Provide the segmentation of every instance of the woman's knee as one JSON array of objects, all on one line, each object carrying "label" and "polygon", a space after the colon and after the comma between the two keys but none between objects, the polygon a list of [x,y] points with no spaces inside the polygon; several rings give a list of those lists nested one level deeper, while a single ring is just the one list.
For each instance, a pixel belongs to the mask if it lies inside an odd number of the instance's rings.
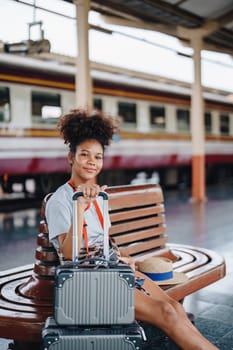
[{"label": "woman's knee", "polygon": [[164,328],[168,327],[169,329],[172,324],[174,327],[174,322],[177,322],[182,314],[180,310],[181,310],[182,306],[175,300],[171,298],[167,298],[164,300],[158,300],[151,298],[141,299],[143,298],[137,298],[135,306],[135,313],[136,319],[151,323],[156,326]]},{"label": "woman's knee", "polygon": [[175,300],[172,299],[168,301],[161,301],[160,304],[160,308],[162,317],[162,321],[166,327],[167,326],[173,325],[178,321],[180,312],[179,314],[180,307],[179,303]]}]

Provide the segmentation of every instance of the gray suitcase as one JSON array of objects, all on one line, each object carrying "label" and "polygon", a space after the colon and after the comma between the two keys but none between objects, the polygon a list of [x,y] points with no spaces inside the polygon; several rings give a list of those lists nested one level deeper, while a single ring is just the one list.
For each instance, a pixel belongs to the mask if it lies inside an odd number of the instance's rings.
[{"label": "gray suitcase", "polygon": [[[128,265],[122,264],[113,264],[109,263],[109,239],[107,230],[104,228],[104,257],[107,259],[97,259],[97,264],[86,263],[78,261],[77,217],[78,199],[83,193],[75,192],[73,196],[74,203],[73,224],[73,262],[66,265],[60,266],[56,269],[55,284],[54,318],[59,325],[106,325],[129,324],[133,322],[135,317],[134,310],[134,274],[132,270]],[[103,198],[103,217],[106,218],[108,210],[108,195],[104,192],[99,193]]]},{"label": "gray suitcase", "polygon": [[142,350],[142,334],[141,328],[136,321],[130,325],[107,327],[94,327],[88,328],[71,326],[73,327],[61,327],[56,324],[53,318],[49,317],[46,321],[45,326],[42,331],[42,349],[45,350],[114,350]]}]

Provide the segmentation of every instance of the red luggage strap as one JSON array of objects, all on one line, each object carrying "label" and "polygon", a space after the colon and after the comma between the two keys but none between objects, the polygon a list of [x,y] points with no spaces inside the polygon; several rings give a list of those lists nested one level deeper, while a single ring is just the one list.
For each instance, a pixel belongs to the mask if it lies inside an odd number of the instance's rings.
[{"label": "red luggage strap", "polygon": [[[94,204],[97,215],[102,228],[104,229],[104,219],[102,213],[98,204],[96,200],[94,200],[93,203]],[[83,226],[83,235],[85,243],[87,254],[87,256],[89,256],[88,239],[87,228],[87,224],[85,220],[84,219]],[[71,178],[68,182],[69,185],[73,188],[74,192],[77,191],[77,188],[74,183],[72,179]],[[88,203],[85,209],[85,211],[89,209],[91,205],[92,204]]]}]

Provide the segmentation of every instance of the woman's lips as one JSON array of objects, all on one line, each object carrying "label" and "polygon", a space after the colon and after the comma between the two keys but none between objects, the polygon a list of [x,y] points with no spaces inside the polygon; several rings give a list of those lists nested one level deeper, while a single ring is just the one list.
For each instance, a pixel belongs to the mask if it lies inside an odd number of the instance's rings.
[{"label": "woman's lips", "polygon": [[95,169],[91,168],[85,168],[83,169],[89,173],[92,173],[96,171]]}]

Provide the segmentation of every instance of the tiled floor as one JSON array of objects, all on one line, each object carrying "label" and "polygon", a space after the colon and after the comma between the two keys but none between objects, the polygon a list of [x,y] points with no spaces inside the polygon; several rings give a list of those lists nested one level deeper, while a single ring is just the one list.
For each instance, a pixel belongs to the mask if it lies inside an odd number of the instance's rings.
[{"label": "tiled floor", "polygon": [[[207,193],[208,199],[206,203],[202,205],[191,204],[184,199],[182,200],[177,192],[173,194],[169,193],[167,199],[167,217],[168,233],[170,241],[202,246],[213,250],[224,256],[226,262],[227,272],[225,278],[198,292],[186,298],[184,305],[187,311],[194,313],[196,326],[209,340],[215,344],[222,350],[229,350],[233,349],[233,183],[227,186],[209,189]],[[175,224],[174,218],[179,211],[179,223]],[[176,203],[179,198],[179,204]]]},{"label": "tiled floor", "polygon": [[[220,350],[229,350],[233,349],[233,184],[229,184],[228,186],[209,189],[207,193],[208,200],[203,204],[192,204],[189,199],[189,191],[183,191],[166,192],[165,197],[167,228],[168,237],[170,242],[188,244],[205,247],[214,250],[225,257],[227,268],[227,274],[225,278],[218,282],[186,298],[184,304],[186,311],[194,313],[196,326],[209,340],[218,346]],[[0,235],[1,239],[0,254],[0,265],[2,270],[14,267],[20,264],[27,264],[34,261],[35,238],[37,234],[38,216],[38,209],[33,209],[9,214],[0,214]],[[156,341],[152,343],[148,342],[145,346],[145,350],[157,350],[174,349],[165,342],[164,345],[158,345]],[[8,347],[9,340],[0,339],[0,350],[6,350]],[[15,258],[9,260],[9,255]]]}]

